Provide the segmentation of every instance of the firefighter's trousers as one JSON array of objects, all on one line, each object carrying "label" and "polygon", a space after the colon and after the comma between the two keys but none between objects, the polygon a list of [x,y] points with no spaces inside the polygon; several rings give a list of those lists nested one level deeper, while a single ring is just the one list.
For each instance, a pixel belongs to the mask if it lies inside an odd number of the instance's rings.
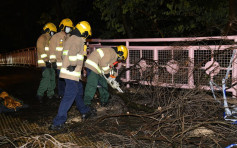
[{"label": "firefighter's trousers", "polygon": [[44,68],[46,69],[41,69],[43,70],[42,74],[42,78],[39,85],[37,92],[37,95],[40,96],[44,96],[45,91],[46,92],[48,97],[52,97],[54,94],[54,90],[56,86],[55,77],[55,72],[53,68]]},{"label": "firefighter's trousers", "polygon": [[62,97],[64,96],[65,88],[66,84],[64,79],[59,77],[60,72],[61,71],[57,69],[56,71],[57,73],[56,80],[57,78],[57,86],[58,90],[57,88],[58,94],[61,98]]},{"label": "firefighter's trousers", "polygon": [[53,123],[56,126],[61,125],[65,123],[67,119],[67,113],[68,111],[71,107],[75,100],[77,108],[81,114],[84,114],[90,111],[90,108],[86,106],[85,105],[83,99],[83,87],[82,83],[77,81],[66,79],[65,80],[66,84],[65,91],[64,95],[62,99],[59,107],[57,116],[54,118]]},{"label": "firefighter's trousers", "polygon": [[106,79],[102,76],[98,74],[97,74],[91,70],[89,70],[88,73],[89,73],[87,77],[87,81],[85,89],[84,101],[86,105],[90,105],[93,98],[97,89],[97,85],[99,85],[98,89],[100,94],[100,99],[101,103],[106,103],[108,102],[109,94],[108,89],[108,85]]}]

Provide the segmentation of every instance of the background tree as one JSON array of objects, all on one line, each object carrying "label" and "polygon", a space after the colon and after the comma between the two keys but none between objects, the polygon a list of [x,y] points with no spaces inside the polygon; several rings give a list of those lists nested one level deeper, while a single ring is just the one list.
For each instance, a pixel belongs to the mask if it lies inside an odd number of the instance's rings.
[{"label": "background tree", "polygon": [[237,1],[235,0],[229,0],[229,20],[226,26],[226,28],[224,32],[222,33],[225,35],[233,35],[235,34],[236,36],[237,32],[237,28],[236,30],[237,26]]},{"label": "background tree", "polygon": [[92,38],[144,38],[167,37],[198,36],[209,36],[225,34],[236,34],[236,23],[235,23],[237,11],[236,6],[237,8],[236,0],[218,0],[218,2],[215,0],[134,0],[44,0],[33,2],[35,1],[25,0],[24,2],[12,0],[3,1],[0,6],[2,12],[0,18],[4,21],[0,25],[0,32],[2,44],[2,51],[6,49],[18,49],[35,46],[37,39],[41,33],[43,25],[49,21],[54,23],[57,27],[62,19],[67,17],[71,19],[75,24],[82,20],[86,20],[92,25]]},{"label": "background tree", "polygon": [[[106,21],[107,30],[111,32],[116,32],[108,35],[108,33],[101,35],[107,38],[116,37],[114,38],[123,37],[165,37],[188,36],[193,36],[220,35],[221,31],[227,22],[228,20],[228,1],[224,0],[219,0],[218,3],[214,0],[204,1],[206,0],[138,0],[121,0],[117,1],[105,0],[101,1],[99,0],[95,0],[94,4],[95,8],[99,9],[101,13],[101,19]],[[125,24],[125,22],[129,22],[129,24]]]},{"label": "background tree", "polygon": [[38,22],[41,26],[50,21],[54,23],[58,27],[59,24],[61,20],[65,18],[69,18],[73,21],[74,25],[81,21],[88,21],[92,27],[92,37],[98,37],[106,28],[103,27],[104,23],[101,22],[101,18],[100,14],[97,10],[93,10],[93,5],[92,1],[84,0],[53,0],[53,2],[51,6],[41,14],[41,16]]}]

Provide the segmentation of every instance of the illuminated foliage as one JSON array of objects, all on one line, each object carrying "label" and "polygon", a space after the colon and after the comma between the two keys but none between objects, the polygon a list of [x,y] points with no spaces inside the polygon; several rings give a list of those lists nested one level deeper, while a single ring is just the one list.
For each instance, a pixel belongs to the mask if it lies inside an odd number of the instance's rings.
[{"label": "illuminated foliage", "polygon": [[226,24],[228,20],[228,1],[224,0],[219,0],[218,3],[214,0],[204,1],[206,0],[102,0],[95,0],[94,5],[96,9],[97,7],[97,12],[101,12],[101,19],[106,21],[106,25],[108,30],[112,31],[116,31],[118,36],[125,37],[129,37],[129,33],[132,33],[132,37],[164,37],[185,36],[208,35],[220,35],[221,30]]}]

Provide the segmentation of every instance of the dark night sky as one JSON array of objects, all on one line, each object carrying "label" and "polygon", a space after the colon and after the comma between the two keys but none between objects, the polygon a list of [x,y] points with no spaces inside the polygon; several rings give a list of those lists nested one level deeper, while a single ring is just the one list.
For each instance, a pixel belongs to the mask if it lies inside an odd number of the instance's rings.
[{"label": "dark night sky", "polygon": [[[55,1],[58,1],[56,0],[40,0],[42,1],[26,0],[22,1],[16,0],[9,0],[5,1],[2,1],[0,7],[0,13],[1,25],[0,23],[1,45],[0,52],[2,52],[30,47],[32,47],[36,45],[37,38],[41,35],[41,33],[43,25],[39,24],[38,22],[42,13],[47,13],[51,8],[55,6]],[[71,18],[74,23],[75,24],[77,20],[74,20]],[[59,24],[54,23],[58,27]],[[92,1],[89,2],[92,4]],[[80,16],[77,17],[81,18]]]},{"label": "dark night sky", "polygon": [[1,3],[0,8],[1,13],[0,14],[1,20],[2,20],[0,33],[1,35],[1,50],[7,49],[8,50],[27,47],[31,46],[35,46],[34,40],[37,39],[39,32],[40,25],[36,23],[39,18],[40,18],[40,14],[45,10],[43,6],[44,5],[45,5],[44,1],[33,1],[27,0],[23,1],[9,0]]}]

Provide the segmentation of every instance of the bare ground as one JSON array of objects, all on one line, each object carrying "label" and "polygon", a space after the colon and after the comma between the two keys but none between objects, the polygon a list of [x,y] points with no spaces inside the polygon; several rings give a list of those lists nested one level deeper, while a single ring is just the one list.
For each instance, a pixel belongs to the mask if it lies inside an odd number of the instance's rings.
[{"label": "bare ground", "polygon": [[[131,86],[131,89],[127,90],[125,94],[121,95],[110,89],[111,96],[109,105],[106,108],[98,106],[96,97],[94,103],[98,111],[98,116],[81,122],[80,115],[74,104],[68,114],[68,121],[64,130],[52,133],[53,137],[54,136],[64,133],[73,133],[78,137],[85,136],[95,143],[99,141],[103,143],[92,146],[84,146],[85,147],[174,147],[224,147],[237,141],[237,126],[223,120],[223,108],[212,97],[210,93],[195,91],[189,91],[173,90],[161,88],[157,89],[151,87]],[[42,127],[48,127],[51,123],[53,118],[56,114],[60,100],[53,99],[46,100],[44,104],[39,104],[35,98],[36,92],[41,76],[41,70],[30,67],[0,67],[0,88],[7,91],[10,94],[22,100],[31,107],[27,109],[23,109],[16,112],[6,114],[7,116],[18,117],[31,123],[35,123]],[[11,147],[11,144],[7,143],[1,144],[0,142],[0,146]],[[77,147],[84,147],[81,144]],[[33,146],[30,142],[28,146]]]}]

